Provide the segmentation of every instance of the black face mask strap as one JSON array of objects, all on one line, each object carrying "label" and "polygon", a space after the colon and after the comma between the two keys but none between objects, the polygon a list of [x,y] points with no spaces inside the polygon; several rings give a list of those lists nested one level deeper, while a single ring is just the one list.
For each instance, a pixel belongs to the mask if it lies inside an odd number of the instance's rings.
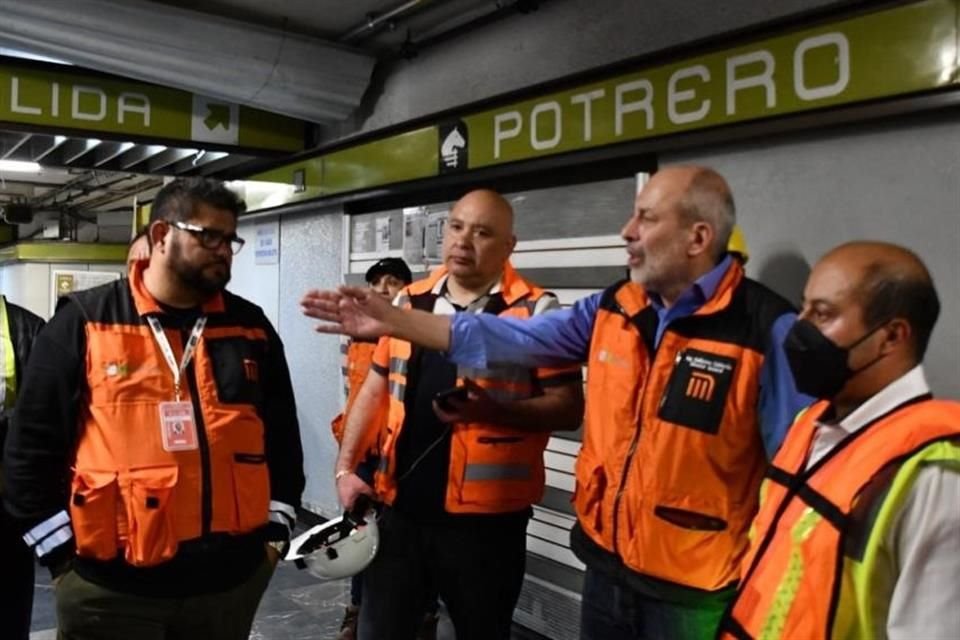
[{"label": "black face mask strap", "polygon": [[[849,346],[845,348],[849,358],[851,351],[865,341],[871,336],[887,324],[890,320],[885,320],[875,326]],[[880,354],[865,365],[855,370],[851,370],[850,379],[874,365],[885,357],[883,354]]]}]

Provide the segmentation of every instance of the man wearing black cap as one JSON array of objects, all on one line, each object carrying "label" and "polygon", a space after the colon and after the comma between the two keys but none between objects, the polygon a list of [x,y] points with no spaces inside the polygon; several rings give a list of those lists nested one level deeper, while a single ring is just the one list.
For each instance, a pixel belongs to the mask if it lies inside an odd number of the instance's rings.
[{"label": "man wearing black cap", "polygon": [[402,288],[412,282],[412,274],[407,264],[400,258],[388,257],[380,260],[368,269],[364,278],[371,288],[387,298],[392,300]]},{"label": "man wearing black cap", "polygon": [[[369,370],[377,340],[352,339],[340,345],[343,356],[342,369],[346,402],[344,410],[333,419],[331,427],[338,444],[342,441],[345,419]],[[387,257],[380,260],[367,270],[365,279],[371,289],[388,299],[393,300],[401,289],[412,282],[412,273],[402,258]],[[378,459],[379,429],[386,425],[386,403],[382,411],[369,423],[373,428],[369,429],[360,448],[360,454],[354,462],[357,473],[371,483]],[[361,599],[362,574],[353,577],[351,584],[351,602],[346,608],[345,615],[337,640],[355,640]],[[436,599],[431,610],[424,624],[436,630]]]}]

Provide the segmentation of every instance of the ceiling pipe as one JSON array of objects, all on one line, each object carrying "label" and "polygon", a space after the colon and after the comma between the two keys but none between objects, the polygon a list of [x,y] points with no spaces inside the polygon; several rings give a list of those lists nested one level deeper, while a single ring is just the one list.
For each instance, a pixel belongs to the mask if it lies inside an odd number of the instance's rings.
[{"label": "ceiling pipe", "polygon": [[342,43],[352,43],[361,36],[368,37],[372,35],[381,28],[386,27],[392,22],[405,16],[416,9],[432,4],[436,4],[439,0],[409,0],[381,14],[368,14],[368,18],[364,22],[349,30],[337,39]]},{"label": "ceiling pipe", "polygon": [[393,51],[393,58],[412,58],[421,50],[437,45],[515,14],[528,14],[536,11],[549,0],[498,0],[490,10],[482,13],[472,12],[463,14],[463,21],[456,24],[447,24],[439,31],[429,30],[418,38],[412,38]]}]

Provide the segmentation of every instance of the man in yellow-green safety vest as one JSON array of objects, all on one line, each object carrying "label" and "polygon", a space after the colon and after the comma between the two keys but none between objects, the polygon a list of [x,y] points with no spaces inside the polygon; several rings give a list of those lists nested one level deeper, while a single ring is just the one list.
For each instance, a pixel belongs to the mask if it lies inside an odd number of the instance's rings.
[{"label": "man in yellow-green safety vest", "polygon": [[[0,627],[3,631],[3,637],[13,640],[25,640],[29,637],[33,592],[34,566],[32,552],[20,536],[0,502],[0,563],[4,567],[0,581]],[[41,318],[23,308],[6,301],[5,297],[0,294],[0,455],[3,448],[16,397],[20,376],[24,370],[34,339],[44,323]],[[0,468],[0,498],[3,491],[2,472]]]},{"label": "man in yellow-green safety vest", "polygon": [[804,308],[783,346],[799,391],[820,399],[797,418],[768,470],[737,595],[720,628],[723,640],[838,639],[848,640],[956,638],[960,622],[960,445],[960,402],[932,399],[921,362],[939,311],[938,297],[928,270],[916,255],[901,247],[876,241],[845,244],[828,253],[813,269],[804,291]]}]

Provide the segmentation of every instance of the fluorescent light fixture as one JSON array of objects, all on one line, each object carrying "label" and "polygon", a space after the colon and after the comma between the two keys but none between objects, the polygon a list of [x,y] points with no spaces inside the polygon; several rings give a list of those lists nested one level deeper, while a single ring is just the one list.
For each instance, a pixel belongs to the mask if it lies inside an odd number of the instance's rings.
[{"label": "fluorescent light fixture", "polygon": [[53,138],[55,139],[54,140],[55,146],[58,146],[62,144],[67,140],[66,136],[58,135]]},{"label": "fluorescent light fixture", "polygon": [[120,149],[121,152],[125,152],[131,149],[135,146],[135,143],[127,141],[122,143]]},{"label": "fluorescent light fixture", "polygon": [[23,59],[54,63],[55,64],[73,66],[72,64],[61,59],[46,56],[13,48],[0,47],[0,55],[8,56]]},{"label": "fluorescent light fixture", "polygon": [[103,142],[99,139],[91,138],[86,140],[86,149],[89,150],[97,146]]},{"label": "fluorescent light fixture", "polygon": [[39,173],[42,169],[40,164],[33,162],[20,161],[4,160],[0,160],[0,172]]}]

